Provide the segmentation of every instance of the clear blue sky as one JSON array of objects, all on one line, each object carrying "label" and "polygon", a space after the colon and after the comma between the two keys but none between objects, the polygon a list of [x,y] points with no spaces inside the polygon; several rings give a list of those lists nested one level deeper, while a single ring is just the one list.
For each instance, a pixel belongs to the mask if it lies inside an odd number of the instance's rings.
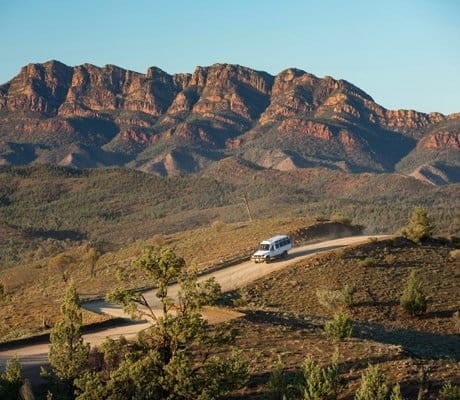
[{"label": "clear blue sky", "polygon": [[388,108],[409,108],[421,111],[460,112],[460,0],[387,0],[383,1],[323,0],[188,0],[109,0],[0,0],[0,83],[6,82],[18,73],[22,65],[56,59],[71,66],[88,62],[98,65],[113,64],[144,73],[149,66],[157,66],[170,73],[193,71],[196,65],[210,65],[217,62],[236,63],[275,74],[289,67],[296,67],[321,76],[328,75],[350,81],[367,92],[379,103]]}]

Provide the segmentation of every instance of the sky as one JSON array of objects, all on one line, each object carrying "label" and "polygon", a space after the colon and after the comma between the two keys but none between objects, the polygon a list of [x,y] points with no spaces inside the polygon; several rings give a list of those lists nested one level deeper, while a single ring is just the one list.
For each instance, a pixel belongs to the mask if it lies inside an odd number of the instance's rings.
[{"label": "sky", "polygon": [[413,109],[425,112],[437,111],[446,114],[460,111],[460,1],[454,0],[355,0],[167,0],[0,0],[0,84],[15,77],[23,65],[55,59],[72,66],[87,63],[98,65],[113,64],[143,73],[152,65],[171,73],[192,72],[197,65],[204,66],[220,63],[238,64],[276,74],[289,67],[295,67],[322,77],[328,75],[351,82],[372,96],[376,102],[390,109]]}]

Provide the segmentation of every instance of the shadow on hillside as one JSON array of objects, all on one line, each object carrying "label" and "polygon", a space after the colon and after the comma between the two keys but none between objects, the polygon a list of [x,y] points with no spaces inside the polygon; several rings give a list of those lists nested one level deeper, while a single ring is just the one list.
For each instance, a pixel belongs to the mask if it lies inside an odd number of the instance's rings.
[{"label": "shadow on hillside", "polygon": [[413,355],[420,358],[440,359],[445,358],[453,359],[460,362],[460,336],[408,329],[401,328],[389,329],[382,324],[374,323],[359,322],[355,321],[353,336],[362,339],[373,340],[383,343],[402,346],[404,350]]},{"label": "shadow on hillside", "polygon": [[64,240],[68,239],[73,241],[77,241],[86,239],[87,237],[85,234],[75,230],[49,230],[39,229],[35,230],[29,229],[26,231],[29,236],[48,239],[48,238],[58,240]]},{"label": "shadow on hillside", "polygon": [[[441,359],[453,359],[460,362],[460,335],[453,335],[407,329],[402,328],[390,329],[381,324],[368,322],[354,321],[353,337],[361,339],[370,340],[382,343],[401,346],[404,351],[410,355],[418,358]],[[302,316],[292,314],[258,310],[249,311],[245,310],[246,315],[245,319],[254,323],[264,323],[283,326],[294,330],[297,329],[322,330],[327,319],[319,316],[302,315]]]}]

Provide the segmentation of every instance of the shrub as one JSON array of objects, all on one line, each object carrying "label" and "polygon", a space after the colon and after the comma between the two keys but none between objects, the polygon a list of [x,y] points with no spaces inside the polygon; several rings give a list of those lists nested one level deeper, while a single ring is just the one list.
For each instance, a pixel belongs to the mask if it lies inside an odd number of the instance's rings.
[{"label": "shrub", "polygon": [[295,388],[302,399],[309,400],[335,400],[340,386],[338,363],[338,354],[335,352],[331,365],[322,367],[311,358],[307,358],[303,363],[301,369],[301,373],[297,378]]},{"label": "shrub", "polygon": [[414,208],[408,224],[402,231],[403,236],[417,243],[425,239],[429,238],[432,234],[434,230],[434,226],[431,221],[428,215],[426,210],[422,207],[419,206]]},{"label": "shrub", "polygon": [[352,320],[346,314],[342,313],[338,313],[334,315],[333,320],[326,323],[325,326],[325,331],[328,336],[333,338],[342,339],[350,337],[352,335],[353,325]]},{"label": "shrub", "polygon": [[370,267],[375,266],[376,262],[375,262],[374,258],[370,257],[366,257],[358,262],[358,265],[361,267]]},{"label": "shrub", "polygon": [[352,219],[343,215],[344,214],[339,213],[335,213],[331,216],[331,220],[334,222],[335,222],[347,225],[351,225],[352,223]]},{"label": "shrub", "polygon": [[268,387],[269,391],[268,398],[271,400],[285,400],[287,395],[287,382],[284,373],[284,365],[279,357],[278,360],[275,364],[270,376],[268,383]]},{"label": "shrub", "polygon": [[341,291],[337,290],[321,289],[317,289],[316,294],[319,304],[324,307],[331,311],[337,311],[337,309],[341,307],[343,303]]},{"label": "shrub", "polygon": [[354,287],[350,286],[347,283],[343,288],[341,293],[344,304],[349,307],[353,306],[355,302],[354,299],[354,294],[356,293],[356,289]]},{"label": "shrub", "polygon": [[14,400],[19,398],[19,391],[24,382],[22,373],[22,369],[17,356],[14,356],[7,361],[6,366],[4,372],[0,374],[0,398],[6,400]]},{"label": "shrub", "polygon": [[384,259],[384,260],[387,265],[392,266],[395,262],[397,257],[392,254],[387,254]]},{"label": "shrub", "polygon": [[223,221],[217,220],[216,220],[212,222],[212,228],[218,232],[221,232],[226,225]]},{"label": "shrub", "polygon": [[355,396],[355,400],[386,400],[388,393],[388,387],[386,383],[386,379],[382,372],[378,368],[377,366],[370,366],[363,372],[360,387]]},{"label": "shrub", "polygon": [[426,312],[427,306],[427,299],[423,292],[422,292],[420,284],[416,278],[415,272],[416,271],[412,270],[407,280],[404,288],[403,293],[400,299],[400,303],[404,310],[411,315],[421,315]]},{"label": "shrub", "polygon": [[6,296],[7,297],[5,288],[4,284],[0,283],[0,303],[5,300],[6,300]]},{"label": "shrub", "polygon": [[390,397],[390,400],[404,400],[404,398],[401,393],[400,386],[398,383],[397,385],[393,386]]},{"label": "shrub", "polygon": [[451,382],[446,382],[442,387],[439,393],[439,400],[459,400],[460,398],[460,387],[452,384]]}]

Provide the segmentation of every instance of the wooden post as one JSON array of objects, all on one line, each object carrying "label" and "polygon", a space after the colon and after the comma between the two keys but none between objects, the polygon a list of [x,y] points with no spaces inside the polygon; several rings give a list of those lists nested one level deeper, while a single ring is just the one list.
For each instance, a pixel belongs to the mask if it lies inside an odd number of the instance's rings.
[{"label": "wooden post", "polygon": [[249,221],[252,222],[253,220],[251,212],[248,201],[247,196],[246,192],[245,194],[244,192],[243,197],[244,201],[247,211],[249,217]]}]

